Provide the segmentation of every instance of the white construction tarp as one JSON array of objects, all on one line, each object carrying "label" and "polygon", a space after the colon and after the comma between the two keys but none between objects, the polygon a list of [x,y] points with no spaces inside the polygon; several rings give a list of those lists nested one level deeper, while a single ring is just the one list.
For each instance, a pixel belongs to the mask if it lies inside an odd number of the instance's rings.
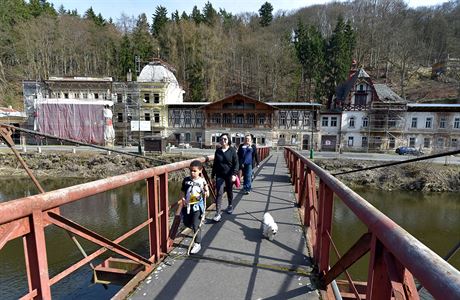
[{"label": "white construction tarp", "polygon": [[105,145],[104,132],[106,124],[104,114],[104,109],[105,105],[113,105],[112,101],[90,101],[74,99],[44,99],[36,101],[36,112],[35,121],[36,129],[40,132],[63,138],[75,140],[82,142],[101,145]]}]

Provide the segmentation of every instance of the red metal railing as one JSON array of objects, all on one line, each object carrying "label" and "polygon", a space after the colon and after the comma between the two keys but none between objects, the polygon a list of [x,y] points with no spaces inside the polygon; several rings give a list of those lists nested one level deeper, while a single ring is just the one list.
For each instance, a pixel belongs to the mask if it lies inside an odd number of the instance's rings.
[{"label": "red metal railing", "polygon": [[[0,251],[7,242],[17,238],[23,238],[27,277],[29,291],[22,299],[51,299],[51,286],[53,285],[102,254],[108,249],[137,263],[144,266],[145,274],[149,273],[164,257],[171,249],[174,237],[170,232],[169,223],[168,174],[189,167],[192,160],[188,160],[125,174],[57,190],[49,192],[0,203]],[[146,220],[112,241],[76,223],[61,215],[59,211],[60,206],[91,196],[143,180],[147,182],[147,203],[148,215]],[[45,227],[52,224],[58,226],[73,234],[81,237],[101,246],[101,248],[77,262],[50,279],[46,251]],[[124,247],[120,243],[145,227],[148,227],[149,243],[149,257],[144,257]],[[269,155],[269,147],[258,148],[261,161]],[[213,161],[214,155],[196,158],[202,162]]]},{"label": "red metal railing", "polygon": [[[326,288],[328,298],[333,298],[331,283],[344,272],[348,280],[348,292],[341,292],[344,297],[359,299],[389,299],[393,297],[397,299],[419,299],[413,276],[437,299],[460,299],[460,272],[440,257],[353,191],[337,179],[291,148],[285,148],[285,157],[296,194],[296,198],[303,214],[303,220],[311,246],[311,252],[321,276],[321,281]],[[335,194],[356,216],[367,228],[368,232],[363,235],[347,252],[340,257],[334,246],[331,232],[333,217],[333,204]],[[370,252],[367,283],[361,284],[352,281],[346,270],[368,252]],[[331,266],[329,260],[331,248],[335,251],[339,258],[337,262]]]}]

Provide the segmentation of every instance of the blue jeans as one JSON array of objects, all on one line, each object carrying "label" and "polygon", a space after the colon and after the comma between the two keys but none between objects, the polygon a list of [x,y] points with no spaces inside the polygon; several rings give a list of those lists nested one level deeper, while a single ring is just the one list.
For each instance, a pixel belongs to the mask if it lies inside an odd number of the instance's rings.
[{"label": "blue jeans", "polygon": [[251,191],[252,175],[252,164],[244,164],[243,170],[243,189],[246,191]]}]

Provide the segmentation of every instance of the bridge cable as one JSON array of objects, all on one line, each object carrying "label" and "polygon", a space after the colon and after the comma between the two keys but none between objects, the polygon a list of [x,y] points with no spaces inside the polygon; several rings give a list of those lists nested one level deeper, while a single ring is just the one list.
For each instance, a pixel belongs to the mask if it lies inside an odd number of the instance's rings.
[{"label": "bridge cable", "polygon": [[386,167],[403,164],[420,161],[441,157],[452,155],[460,154],[460,150],[457,150],[453,151],[445,152],[427,156],[415,158],[402,161],[394,162],[389,163],[380,165],[357,169],[348,171],[341,172],[330,174],[334,176],[346,174],[363,171],[369,170]]},{"label": "bridge cable", "polygon": [[141,155],[122,151],[107,147],[96,145],[65,138],[55,136],[48,134],[42,133],[32,130],[22,128],[2,123],[0,123],[0,126],[34,135],[41,136],[54,139],[68,142],[79,145],[86,146],[94,148],[113,152],[117,153],[136,157],[141,158],[159,163],[166,164],[170,163],[170,162]]}]

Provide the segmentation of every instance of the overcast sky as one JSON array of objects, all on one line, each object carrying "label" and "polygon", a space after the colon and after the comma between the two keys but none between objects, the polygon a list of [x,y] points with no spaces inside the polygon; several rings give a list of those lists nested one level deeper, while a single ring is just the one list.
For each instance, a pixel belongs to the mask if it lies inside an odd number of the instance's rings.
[{"label": "overcast sky", "polygon": [[[180,14],[184,11],[189,14],[195,4],[201,11],[208,0],[193,1],[187,0],[91,0],[49,0],[57,10],[62,3],[65,9],[69,10],[77,9],[80,16],[91,6],[96,13],[101,13],[104,18],[111,18],[115,21],[124,13],[129,16],[137,16],[144,12],[149,18],[154,12],[156,7],[160,5],[166,7],[168,11],[168,16],[177,9]],[[259,9],[267,0],[211,0],[210,2],[216,10],[223,8],[228,12],[235,14],[246,12],[253,12],[257,13]],[[279,10],[284,10],[289,11],[315,4],[323,4],[332,1],[310,0],[268,0],[274,7],[274,13]],[[448,1],[436,0],[410,0],[405,2],[412,7],[436,5]]]}]

